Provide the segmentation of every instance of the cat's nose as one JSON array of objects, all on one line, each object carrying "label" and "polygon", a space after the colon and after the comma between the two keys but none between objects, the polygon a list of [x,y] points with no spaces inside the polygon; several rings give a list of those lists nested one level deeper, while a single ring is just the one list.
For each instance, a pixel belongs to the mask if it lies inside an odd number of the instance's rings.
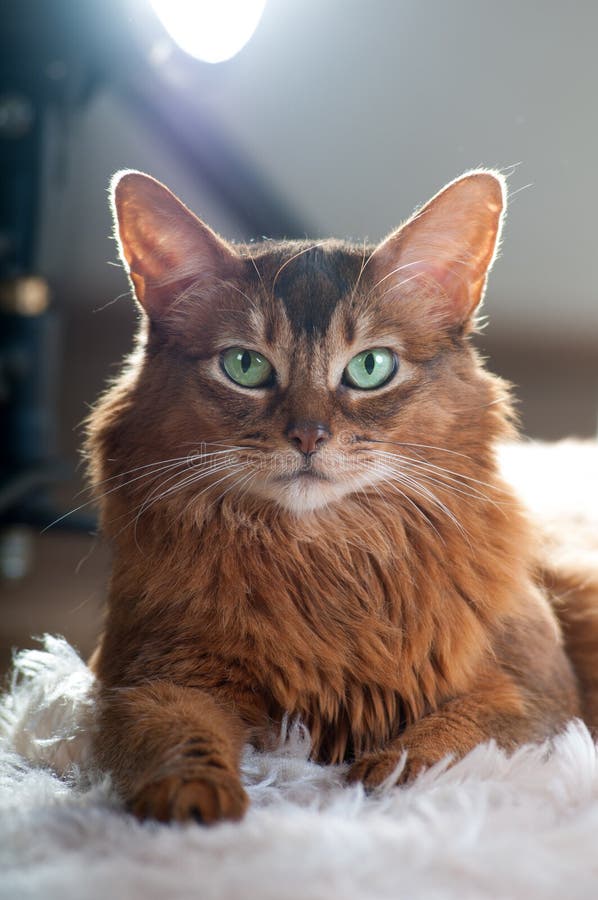
[{"label": "cat's nose", "polygon": [[292,423],[286,430],[285,435],[290,443],[306,456],[311,456],[326,443],[330,436],[330,431],[326,426],[320,423],[302,422],[298,423]]}]

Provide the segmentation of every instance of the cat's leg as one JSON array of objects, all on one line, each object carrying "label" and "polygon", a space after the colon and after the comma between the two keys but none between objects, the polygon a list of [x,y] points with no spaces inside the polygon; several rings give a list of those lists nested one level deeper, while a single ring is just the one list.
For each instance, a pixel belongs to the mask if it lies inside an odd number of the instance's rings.
[{"label": "cat's leg", "polygon": [[580,714],[574,682],[567,661],[559,654],[559,664],[554,666],[555,681],[546,685],[543,678],[538,679],[536,689],[529,689],[529,682],[533,682],[533,673],[527,672],[522,680],[496,666],[479,677],[471,691],[450,701],[406,728],[400,737],[379,750],[364,755],[351,766],[347,779],[352,782],[361,781],[370,790],[390,777],[406,753],[405,765],[397,777],[397,784],[411,781],[421,771],[449,756],[454,763],[480,744],[492,739],[505,749],[511,750],[522,744],[545,739],[562,727],[569,718]]},{"label": "cat's leg", "polygon": [[406,728],[401,737],[389,743],[380,750],[365,754],[352,765],[348,777],[350,782],[362,781],[367,788],[376,787],[392,774],[405,754],[406,758],[404,767],[397,777],[397,784],[412,780],[423,768],[428,768],[449,755],[453,762],[465,755],[478,744],[498,735],[499,730],[506,739],[505,722],[508,726],[509,739],[517,732],[525,732],[524,704],[519,691],[507,680],[499,689],[483,686],[478,687],[469,694],[451,701]]},{"label": "cat's leg", "polygon": [[241,720],[209,693],[167,682],[156,682],[134,687],[100,688],[99,704],[100,714],[95,749],[98,765],[111,773],[117,788],[130,810],[140,818],[154,818],[162,821],[194,819],[207,824],[223,819],[238,820],[244,815],[248,801],[240,780],[239,763],[245,732]]},{"label": "cat's leg", "polygon": [[544,570],[545,582],[552,592],[554,608],[562,628],[566,651],[572,663],[579,685],[582,717],[595,738],[598,737],[598,553],[592,563],[582,557],[573,559],[569,565],[559,562]]},{"label": "cat's leg", "polygon": [[579,685],[583,718],[595,737],[598,737],[598,527],[588,519],[563,515],[555,522],[540,523],[543,531],[543,544],[540,560],[540,573],[562,630],[565,649],[572,663]]}]

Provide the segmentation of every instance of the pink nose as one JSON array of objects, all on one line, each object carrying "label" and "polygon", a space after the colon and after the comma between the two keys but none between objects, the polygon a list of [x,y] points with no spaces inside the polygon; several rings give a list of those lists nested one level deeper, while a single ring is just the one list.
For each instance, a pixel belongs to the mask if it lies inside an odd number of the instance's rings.
[{"label": "pink nose", "polygon": [[290,443],[306,456],[314,454],[330,437],[330,433],[327,427],[319,423],[292,423],[286,431],[286,436]]}]

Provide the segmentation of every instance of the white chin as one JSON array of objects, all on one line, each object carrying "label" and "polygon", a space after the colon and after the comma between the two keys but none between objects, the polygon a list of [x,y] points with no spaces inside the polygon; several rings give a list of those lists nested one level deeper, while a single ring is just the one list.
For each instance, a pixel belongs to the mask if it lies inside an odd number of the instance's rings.
[{"label": "white chin", "polygon": [[285,483],[266,483],[259,486],[256,491],[261,496],[272,500],[286,510],[296,515],[301,515],[322,508],[339,499],[351,490],[349,486],[316,480],[298,478]]}]

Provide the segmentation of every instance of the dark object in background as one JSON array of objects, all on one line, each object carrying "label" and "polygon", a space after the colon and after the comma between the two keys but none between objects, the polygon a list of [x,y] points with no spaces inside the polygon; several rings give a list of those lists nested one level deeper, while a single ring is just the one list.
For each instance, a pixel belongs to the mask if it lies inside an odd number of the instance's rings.
[{"label": "dark object in background", "polygon": [[[69,118],[86,97],[97,77],[97,66],[84,60],[84,47],[64,22],[73,20],[72,3],[43,4],[21,0],[4,4],[0,34],[0,284],[0,427],[2,435],[0,454],[0,571],[9,578],[24,575],[28,555],[26,533],[19,526],[45,527],[61,515],[51,504],[49,491],[69,470],[59,460],[56,442],[56,396],[59,374],[59,347],[60,321],[57,312],[51,309],[49,284],[36,271],[36,248],[44,162],[44,136],[50,114],[61,117],[66,146]],[[93,517],[64,518],[65,527],[88,530],[95,528]],[[60,15],[68,10],[70,19]]]},{"label": "dark object in background", "polygon": [[[5,0],[0,11],[0,280],[0,425],[3,443],[0,449],[0,573],[14,577],[24,566],[5,566],[7,541],[12,555],[15,551],[14,526],[45,527],[53,523],[75,530],[94,530],[93,516],[72,514],[62,517],[49,500],[51,487],[69,472],[57,455],[55,400],[59,376],[60,309],[50,307],[50,287],[36,268],[36,248],[41,196],[46,177],[64,177],[68,165],[69,127],[74,117],[99,85],[109,82],[135,109],[170,137],[180,158],[203,175],[222,202],[249,233],[292,237],[309,231],[292,214],[207,117],[198,124],[196,114],[185,108],[185,97],[173,89],[147,61],[147,49],[139,35],[157,29],[149,3],[142,9],[143,21],[136,22],[133,8],[115,0],[80,3],[70,0]],[[51,120],[61,141],[49,174],[45,150],[45,139]],[[179,66],[197,65],[179,53]],[[201,124],[201,143],[195,137]]]},{"label": "dark object in background", "polygon": [[[58,324],[56,316],[49,308],[49,289],[44,279],[28,274],[0,281],[0,428],[3,438],[0,448],[0,516],[19,518],[18,509],[32,493],[57,478],[55,423],[54,415],[58,365]],[[21,509],[21,521],[28,519]]]}]

